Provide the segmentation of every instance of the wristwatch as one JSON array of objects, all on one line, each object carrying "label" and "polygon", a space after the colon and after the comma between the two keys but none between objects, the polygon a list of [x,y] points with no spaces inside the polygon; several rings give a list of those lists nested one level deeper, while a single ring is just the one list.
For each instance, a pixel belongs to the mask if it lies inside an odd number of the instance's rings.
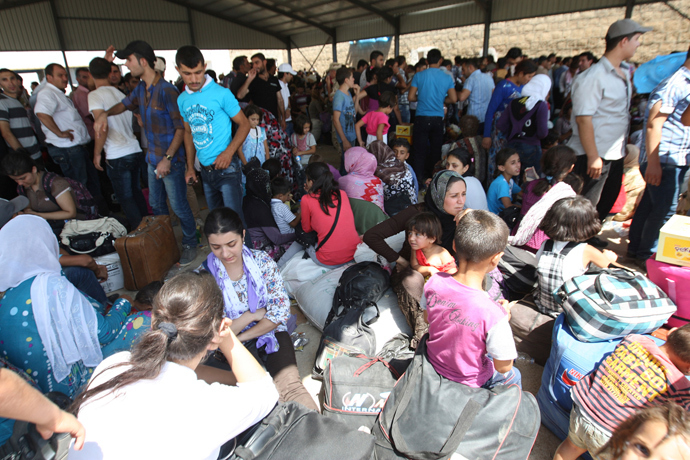
[{"label": "wristwatch", "polygon": [[172,161],[173,157],[174,156],[168,155],[166,153],[165,158],[168,159],[170,161]]}]

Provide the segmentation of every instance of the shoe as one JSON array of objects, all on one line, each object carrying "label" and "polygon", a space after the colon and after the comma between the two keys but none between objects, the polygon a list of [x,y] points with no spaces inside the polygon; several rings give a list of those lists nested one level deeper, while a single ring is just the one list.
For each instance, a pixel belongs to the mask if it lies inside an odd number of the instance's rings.
[{"label": "shoe", "polygon": [[595,247],[600,249],[605,248],[607,247],[609,243],[595,236],[588,240],[587,243]]},{"label": "shoe", "polygon": [[190,264],[195,260],[197,253],[196,247],[191,246],[183,245],[183,249],[181,257],[179,263],[182,266],[186,266]]}]

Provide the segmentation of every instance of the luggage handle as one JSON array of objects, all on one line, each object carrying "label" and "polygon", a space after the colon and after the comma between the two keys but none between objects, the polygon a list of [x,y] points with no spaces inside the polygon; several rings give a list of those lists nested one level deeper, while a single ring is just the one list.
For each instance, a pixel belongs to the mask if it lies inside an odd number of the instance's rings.
[{"label": "luggage handle", "polygon": [[[395,376],[396,378],[400,378],[400,374],[385,360],[379,357],[375,357],[368,362],[359,367],[352,376],[358,377],[365,371],[375,364],[375,363],[380,362],[386,366]],[[370,358],[366,356],[361,354],[356,356],[357,357],[366,358]]]},{"label": "luggage handle", "polygon": [[[606,294],[601,283],[601,277],[605,274],[624,281],[634,281],[636,277],[636,273],[626,268],[619,267],[617,272],[606,268],[600,272],[596,277],[594,285],[595,285],[595,289],[600,298],[609,305],[612,305]],[[648,299],[649,297],[644,291],[638,283],[629,283],[640,295],[640,298],[644,299]]]}]

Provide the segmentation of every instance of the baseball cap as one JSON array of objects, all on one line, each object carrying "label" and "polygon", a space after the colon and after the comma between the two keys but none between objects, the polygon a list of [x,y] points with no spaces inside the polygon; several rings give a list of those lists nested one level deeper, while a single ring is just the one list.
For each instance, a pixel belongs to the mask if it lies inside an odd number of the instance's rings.
[{"label": "baseball cap", "polygon": [[8,200],[0,198],[0,228],[2,228],[5,224],[11,220],[14,214],[24,209],[30,205],[29,201],[27,197],[23,196],[19,196],[9,201]]},{"label": "baseball cap", "polygon": [[283,63],[285,64],[281,64],[278,68],[278,72],[283,73],[289,73],[293,75],[297,74],[289,63]]},{"label": "baseball cap", "polygon": [[636,33],[645,33],[649,31],[654,30],[650,27],[643,27],[638,23],[630,19],[623,19],[615,22],[610,26],[606,34],[606,38],[611,39],[619,37]]},{"label": "baseball cap", "polygon": [[156,57],[153,49],[147,42],[140,40],[135,41],[131,42],[123,49],[116,51],[116,57],[121,59],[125,59],[134,53],[138,54],[145,58],[151,62],[156,62]]}]

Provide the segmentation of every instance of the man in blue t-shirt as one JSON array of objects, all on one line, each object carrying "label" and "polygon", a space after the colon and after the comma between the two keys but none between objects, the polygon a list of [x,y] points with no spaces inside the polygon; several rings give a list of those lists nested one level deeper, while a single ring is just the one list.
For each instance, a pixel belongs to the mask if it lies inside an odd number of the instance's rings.
[{"label": "man in blue t-shirt", "polygon": [[[178,49],[176,56],[176,68],[185,83],[186,88],[178,98],[177,102],[184,122],[185,132],[185,147],[188,153],[195,152],[201,166],[204,193],[210,210],[224,206],[234,209],[244,219],[242,211],[242,179],[241,162],[236,152],[249,132],[249,122],[241,110],[238,102],[230,90],[219,85],[211,78],[205,74],[206,66],[203,56],[199,49],[193,46],[184,46]],[[186,175],[187,182],[196,182],[196,173],[193,168],[189,168]],[[239,126],[233,138],[232,134],[232,120]]]},{"label": "man in blue t-shirt", "polygon": [[342,153],[339,171],[342,175],[346,174],[344,167],[344,155],[347,150],[352,147],[356,140],[355,121],[355,104],[349,90],[353,89],[356,95],[359,91],[359,86],[354,83],[354,78],[352,70],[344,67],[336,71],[336,80],[340,88],[335,91],[333,102],[333,124],[336,133],[337,139],[340,144]]},{"label": "man in blue t-shirt", "polygon": [[439,49],[432,49],[427,54],[428,70],[414,74],[408,96],[410,102],[418,102],[413,130],[413,137],[414,141],[412,165],[420,182],[432,175],[434,166],[441,158],[441,150],[444,132],[444,104],[452,104],[458,101],[452,77],[439,68],[443,58]]}]

